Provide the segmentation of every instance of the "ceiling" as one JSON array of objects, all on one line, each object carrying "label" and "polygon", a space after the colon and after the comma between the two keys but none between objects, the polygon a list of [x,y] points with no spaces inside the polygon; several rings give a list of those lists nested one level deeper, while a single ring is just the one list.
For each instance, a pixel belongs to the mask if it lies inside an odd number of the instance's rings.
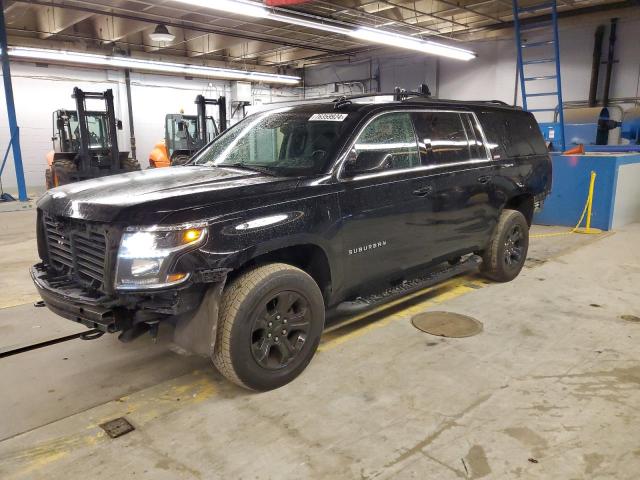
[{"label": "ceiling", "polygon": [[[271,20],[228,14],[169,0],[24,0],[4,2],[10,45],[43,46],[73,50],[135,51],[137,55],[187,58],[194,63],[223,63],[228,66],[260,65],[269,70],[300,67],[304,64],[337,60],[380,47],[353,38]],[[510,0],[309,0],[303,4],[286,7],[289,12],[328,19],[334,22],[358,26],[373,26],[403,34],[443,41],[455,45],[469,38],[481,36],[512,25],[512,5]],[[638,0],[558,0],[558,10],[563,16],[630,6]],[[149,36],[158,23],[165,23],[176,38],[170,43],[153,42]],[[550,14],[548,8],[525,15],[532,18]],[[520,6],[539,5],[543,0],[520,0]]]}]

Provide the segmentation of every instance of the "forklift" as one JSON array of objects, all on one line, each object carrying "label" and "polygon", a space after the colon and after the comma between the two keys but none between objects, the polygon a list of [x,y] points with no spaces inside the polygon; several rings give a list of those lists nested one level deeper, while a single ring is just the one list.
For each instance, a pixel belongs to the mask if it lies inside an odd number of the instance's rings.
[{"label": "forklift", "polygon": [[[226,129],[226,99],[223,95],[217,99],[209,99],[199,94],[195,101],[197,108],[197,115],[167,114],[165,120],[165,136],[164,140],[156,144],[149,156],[149,163],[151,168],[159,168],[186,164],[193,155]],[[206,105],[217,105],[219,109],[218,126],[212,116],[206,116]]]},{"label": "forklift", "polygon": [[[72,96],[76,103],[76,110],[58,110],[53,113],[53,133],[52,140],[54,149],[46,155],[48,166],[45,175],[47,189],[83,180],[132,171],[141,170],[138,161],[129,157],[129,152],[122,152],[118,150],[117,131],[122,129],[122,122],[115,118],[113,92],[110,88],[104,92],[85,92],[76,86]],[[86,107],[86,99],[104,100],[105,104],[105,111],[88,111]]]}]

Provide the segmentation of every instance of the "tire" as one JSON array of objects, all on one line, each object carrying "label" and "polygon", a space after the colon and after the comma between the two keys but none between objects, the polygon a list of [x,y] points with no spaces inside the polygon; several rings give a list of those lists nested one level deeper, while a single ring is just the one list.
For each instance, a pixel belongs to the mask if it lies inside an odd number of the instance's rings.
[{"label": "tire", "polygon": [[172,158],[171,162],[171,166],[181,166],[186,164],[186,163],[190,161],[191,157],[192,156],[186,155],[177,155]]},{"label": "tire", "polygon": [[52,184],[57,187],[58,186],[65,185],[71,183],[76,180],[72,177],[77,171],[77,167],[75,163],[71,160],[65,159],[58,159],[53,162],[51,170],[52,176]]},{"label": "tire", "polygon": [[54,183],[52,169],[48,167],[45,171],[45,179],[46,189],[49,190],[55,187]]},{"label": "tire", "polygon": [[127,158],[127,159],[121,161],[121,169],[122,169],[128,172],[131,171],[137,171],[141,170],[140,163],[136,160],[131,158]]},{"label": "tire", "polygon": [[[265,391],[280,387],[294,380],[308,365],[315,353],[324,327],[324,304],[321,292],[313,278],[303,271],[288,264],[275,263],[254,268],[238,276],[226,287],[221,299],[214,352],[212,356],[213,363],[224,376],[235,384],[252,390]],[[289,352],[292,356],[287,361],[284,352]]]},{"label": "tire", "polygon": [[518,276],[524,265],[528,251],[529,239],[529,225],[521,212],[515,210],[505,209],[501,214],[488,246],[482,255],[483,261],[481,269],[485,276],[495,281],[502,282],[508,282]]}]

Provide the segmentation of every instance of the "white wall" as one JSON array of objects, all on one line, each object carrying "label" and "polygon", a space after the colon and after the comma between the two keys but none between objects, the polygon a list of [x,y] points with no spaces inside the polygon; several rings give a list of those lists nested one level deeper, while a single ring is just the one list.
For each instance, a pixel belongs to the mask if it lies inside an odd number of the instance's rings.
[{"label": "white wall", "polygon": [[[443,59],[440,64],[440,97],[456,99],[495,99],[513,103],[516,65],[515,43],[513,39],[496,41],[476,42],[469,47],[478,53],[478,58],[467,63]],[[563,101],[587,100],[588,96],[591,72],[594,34],[598,25],[603,24],[607,26],[603,43],[602,61],[606,61],[608,46],[608,19],[586,21],[578,25],[560,25],[560,49]],[[630,97],[638,95],[637,87],[640,70],[640,49],[638,43],[638,33],[640,29],[640,20],[628,20],[621,18],[618,25],[615,58],[619,63],[614,63],[610,97]],[[539,97],[528,108],[555,108],[556,104],[555,97]],[[552,64],[529,67],[526,72],[551,74]],[[601,64],[599,100],[602,96],[606,66]],[[536,86],[555,91],[553,80],[545,84],[535,82]],[[531,42],[542,39],[540,33],[527,35],[523,38]],[[539,120],[550,120],[543,114],[539,114]],[[529,88],[528,92],[534,93],[540,89]],[[521,99],[519,94],[517,103],[521,106]]]},{"label": "white wall", "polygon": [[[478,53],[478,58],[467,62],[441,58],[437,64],[434,57],[413,53],[401,52],[376,56],[372,58],[359,58],[353,62],[306,68],[306,84],[315,86],[307,91],[313,94],[320,89],[320,85],[343,81],[369,79],[370,72],[374,75],[379,72],[382,91],[392,91],[395,85],[410,90],[425,81],[436,94],[436,69],[439,70],[438,97],[460,100],[500,100],[513,104],[516,76],[516,64],[515,41],[510,37],[503,40],[494,40],[467,42],[459,45]],[[627,10],[610,13],[599,18],[587,17],[575,17],[560,21],[560,44],[561,72],[564,101],[587,100],[590,79],[594,36],[597,25],[602,24],[607,26],[603,43],[602,62],[607,59],[609,16],[621,15],[618,26],[615,60],[610,97],[630,97],[638,95],[638,80],[640,72],[640,46],[637,41],[640,30],[640,8],[636,8],[635,14],[629,15]],[[540,97],[534,100],[530,108],[555,108],[555,97]],[[526,67],[528,73],[553,73],[553,64]],[[551,82],[544,84],[529,85],[529,92],[555,91],[555,85]],[[533,31],[525,35],[523,39],[532,42],[541,39],[541,34]],[[601,98],[606,66],[601,64],[599,98]],[[537,53],[554,53],[540,49]],[[541,115],[540,121],[551,120]],[[520,95],[516,102],[521,105]]]},{"label": "white wall", "polygon": [[[62,108],[75,109],[75,102],[71,97],[73,89],[76,85],[86,91],[103,91],[109,88],[113,89],[116,117],[123,121],[123,130],[119,132],[119,146],[122,151],[130,150],[128,113],[126,91],[123,72],[54,66],[42,67],[25,63],[12,63],[13,86],[18,123],[21,134],[21,145],[27,190],[36,194],[44,189],[45,154],[52,149],[52,112]],[[153,147],[164,135],[164,118],[167,113],[178,113],[182,107],[187,114],[196,114],[195,98],[199,93],[209,97],[227,96],[228,110],[228,120],[231,112],[230,83],[203,79],[189,79],[159,75],[131,73],[134,120],[137,148],[137,157],[144,169],[148,166],[148,155]],[[3,88],[0,84],[0,163],[9,142],[9,132]],[[10,153],[2,178],[4,190],[16,194],[16,184],[13,157]],[[268,102],[288,93],[265,86],[256,86],[254,90],[254,101]],[[88,108],[104,109],[102,101],[87,100]],[[216,107],[209,107],[209,113],[217,117]],[[238,113],[230,122],[235,123],[241,117]]]}]

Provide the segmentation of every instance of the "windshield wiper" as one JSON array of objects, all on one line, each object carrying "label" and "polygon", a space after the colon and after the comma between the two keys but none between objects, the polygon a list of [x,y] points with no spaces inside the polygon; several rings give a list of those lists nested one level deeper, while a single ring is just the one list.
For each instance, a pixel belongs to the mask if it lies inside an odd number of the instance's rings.
[{"label": "windshield wiper", "polygon": [[268,167],[260,165],[255,165],[239,162],[231,164],[220,164],[216,166],[221,167],[228,167],[244,169],[273,176],[277,175],[273,171],[273,170]]}]

